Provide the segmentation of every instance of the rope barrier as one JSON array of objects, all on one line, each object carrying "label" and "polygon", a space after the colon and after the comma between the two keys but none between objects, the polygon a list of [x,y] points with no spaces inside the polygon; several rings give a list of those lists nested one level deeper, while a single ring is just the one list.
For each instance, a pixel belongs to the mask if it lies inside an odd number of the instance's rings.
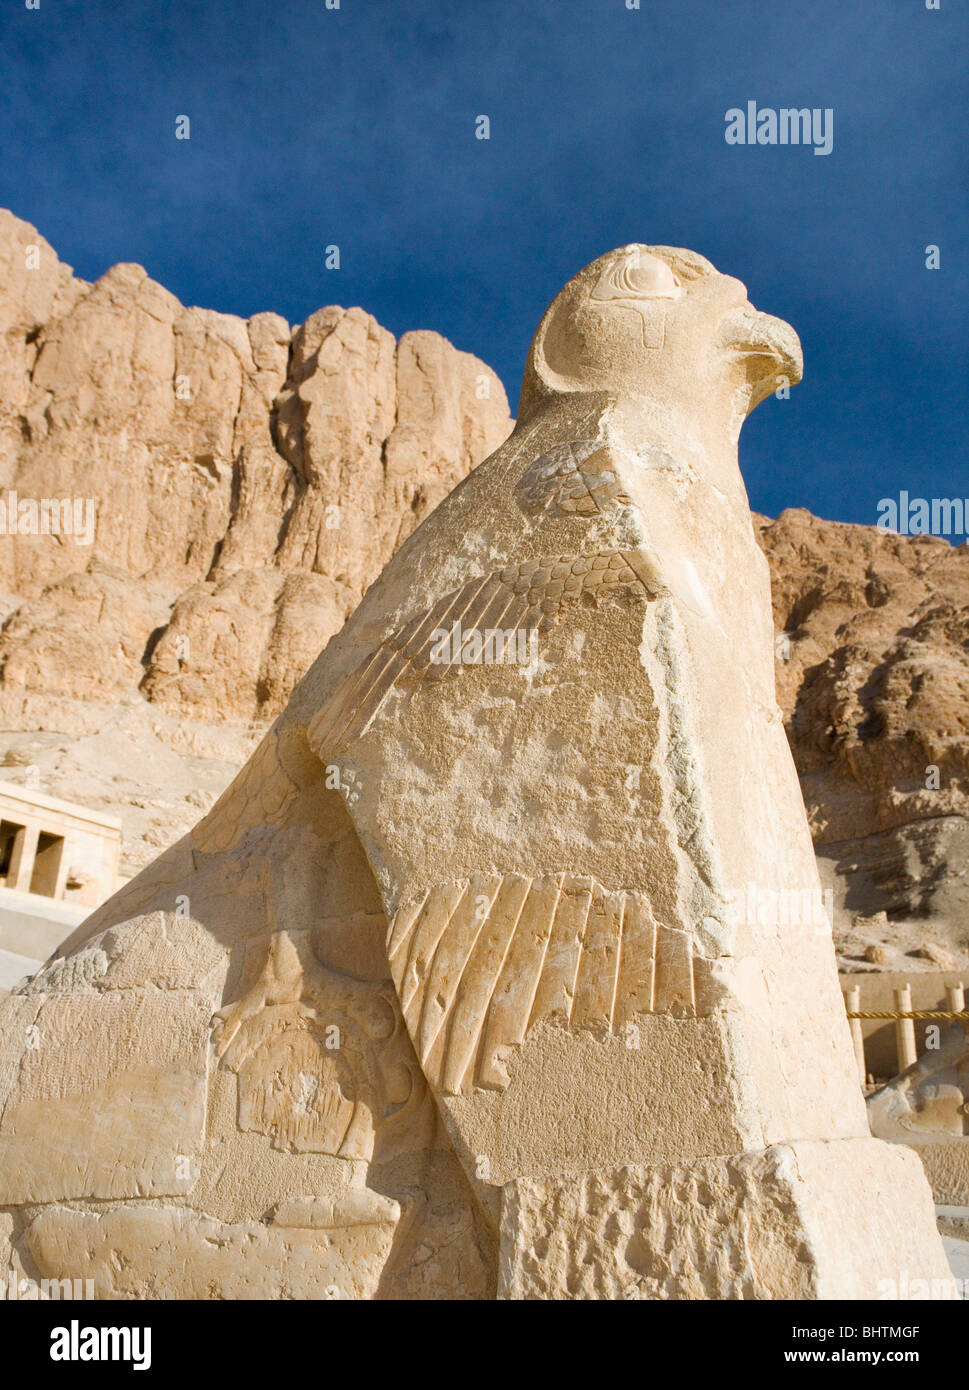
[{"label": "rope barrier", "polygon": [[917,1011],[904,1013],[894,1012],[848,1012],[846,1016],[850,1019],[872,1020],[939,1019],[969,1019],[969,1011]]},{"label": "rope barrier", "polygon": [[882,1021],[894,1024],[896,1058],[898,1073],[904,1073],[918,1062],[918,1040],[914,1023],[919,1020],[960,1021],[964,1037],[969,1031],[965,1022],[969,1017],[963,983],[946,983],[945,990],[947,1009],[912,1009],[912,991],[910,981],[893,989],[895,1007],[891,1010],[862,1010],[860,983],[843,988],[846,1016],[849,1021],[854,1055],[862,1087],[866,1090],[870,1081],[866,1063],[866,1040],[861,1026],[863,1021]]}]

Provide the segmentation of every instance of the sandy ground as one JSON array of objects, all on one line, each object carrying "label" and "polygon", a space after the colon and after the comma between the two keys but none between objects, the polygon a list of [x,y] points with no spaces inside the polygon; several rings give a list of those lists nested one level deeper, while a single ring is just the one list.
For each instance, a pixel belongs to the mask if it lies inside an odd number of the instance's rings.
[{"label": "sandy ground", "polygon": [[204,814],[248,758],[268,726],[254,725],[243,728],[172,718],[139,699],[112,707],[64,703],[52,710],[46,729],[35,732],[0,729],[0,779],[34,788],[42,793],[118,816],[122,822],[122,876],[131,877],[184,835]]}]

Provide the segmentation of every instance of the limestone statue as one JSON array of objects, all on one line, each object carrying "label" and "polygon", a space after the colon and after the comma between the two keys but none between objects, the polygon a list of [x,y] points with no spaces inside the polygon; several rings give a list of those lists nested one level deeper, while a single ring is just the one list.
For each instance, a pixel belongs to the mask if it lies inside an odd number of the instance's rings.
[{"label": "limestone statue", "polygon": [[755,541],[736,448],[745,415],[802,366],[795,332],[749,305],[744,286],[688,250],[632,245],[600,258],[572,279],[547,310],[531,347],[514,434],[446,498],[397,553],[297,689],[257,753],[200,825],[104,906],[26,988],[0,1005],[0,1193],[12,1256],[32,1273],[94,1278],[99,1295],[543,1298],[865,1298],[896,1274],[949,1275],[918,1156],[869,1138],[799,786],[775,700],[767,563]]}]

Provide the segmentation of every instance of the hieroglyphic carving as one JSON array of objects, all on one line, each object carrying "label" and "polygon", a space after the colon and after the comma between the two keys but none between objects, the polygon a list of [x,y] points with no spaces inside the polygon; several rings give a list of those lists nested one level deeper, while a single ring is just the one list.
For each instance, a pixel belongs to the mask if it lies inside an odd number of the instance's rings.
[{"label": "hieroglyphic carving", "polygon": [[610,504],[629,505],[630,499],[616,473],[615,460],[608,447],[596,440],[576,440],[556,447],[535,460],[524,473],[516,489],[516,498],[524,513],[544,512],[553,515],[594,516],[604,511]]},{"label": "hieroglyphic carving", "polygon": [[362,661],[308,727],[309,744],[323,758],[365,732],[394,687],[401,683],[434,681],[460,672],[464,665],[458,652],[439,664],[431,660],[437,633],[458,624],[462,630],[545,631],[558,623],[571,606],[581,603],[595,604],[605,598],[641,601],[656,592],[658,580],[650,561],[638,550],[617,550],[585,555],[562,555],[524,561],[475,580],[439,600],[430,610],[411,619]]},{"label": "hieroglyphic carving", "polygon": [[477,1086],[503,1088],[507,1083],[503,1062],[507,1050],[521,1044],[531,1029],[544,1020],[568,1027],[618,1031],[637,1014],[664,1013],[689,1019],[711,1012],[716,996],[709,960],[698,953],[690,935],[657,921],[643,892],[607,890],[590,877],[561,874],[537,878],[511,875],[483,875],[437,884],[421,900],[403,905],[394,918],[388,938],[388,954],[405,1021],[427,1078],[446,1093],[461,1094]]},{"label": "hieroglyphic carving", "polygon": [[370,1160],[373,1156],[376,1127],[407,1100],[413,1089],[413,1078],[399,1078],[399,1059],[382,1057],[383,1050],[398,1034],[398,1011],[390,985],[365,983],[321,966],[313,954],[309,932],[291,933],[282,930],[271,937],[260,977],[242,999],[217,1013],[216,1049],[228,1067],[239,1075],[239,1128],[268,1134],[276,1148]]}]

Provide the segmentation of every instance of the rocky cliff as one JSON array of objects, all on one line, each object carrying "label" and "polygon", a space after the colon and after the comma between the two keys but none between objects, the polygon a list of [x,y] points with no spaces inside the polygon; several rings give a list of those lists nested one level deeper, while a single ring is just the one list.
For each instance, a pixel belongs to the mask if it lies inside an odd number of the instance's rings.
[{"label": "rocky cliff", "polygon": [[819,520],[803,510],[790,510],[774,521],[757,518],[757,529],[771,565],[776,639],[778,693],[804,794],[823,876],[835,890],[844,956],[889,965],[896,951],[916,951],[937,967],[965,962],[969,931],[969,550],[930,536],[907,538],[868,527]]},{"label": "rocky cliff", "polygon": [[242,318],[184,306],[136,265],[115,265],[93,285],[77,279],[33,227],[0,210],[0,488],[5,534],[0,535],[3,629],[0,635],[0,709],[8,774],[29,776],[59,795],[118,808],[126,818],[127,868],[136,869],[193,820],[244,757],[256,733],[282,708],[293,686],[400,544],[442,498],[508,435],[511,425],[505,392],[492,370],[432,332],[409,332],[398,341],[360,308],[323,307],[295,330],[272,312]]}]

